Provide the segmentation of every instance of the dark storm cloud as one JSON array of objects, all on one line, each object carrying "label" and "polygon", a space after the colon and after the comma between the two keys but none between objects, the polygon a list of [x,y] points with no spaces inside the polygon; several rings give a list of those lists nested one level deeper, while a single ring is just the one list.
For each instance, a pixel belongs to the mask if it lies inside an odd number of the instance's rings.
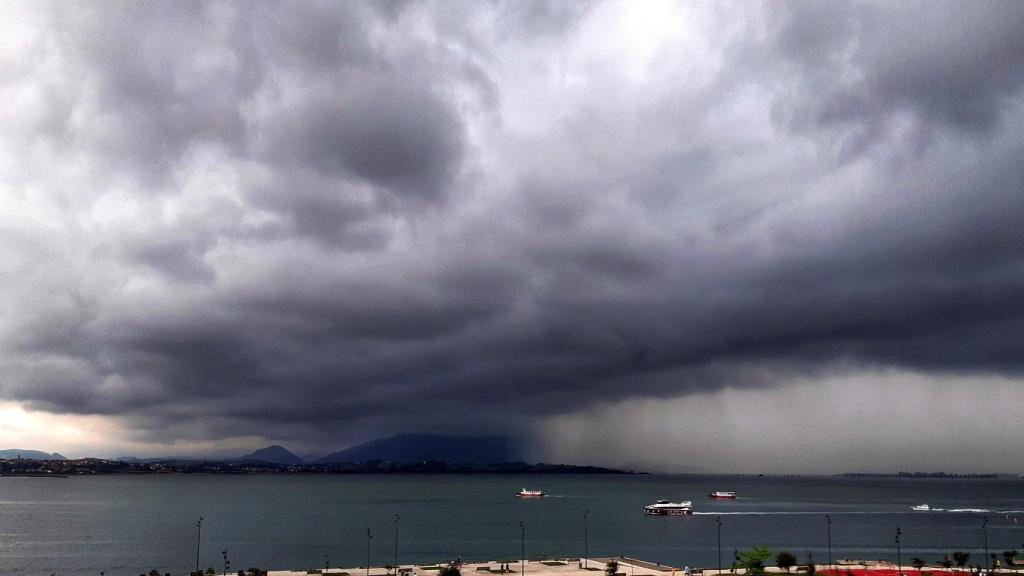
[{"label": "dark storm cloud", "polygon": [[[122,170],[136,170],[159,176],[193,143],[213,140],[243,150],[247,128],[239,106],[261,82],[260,69],[251,62],[245,47],[223,46],[233,35],[219,25],[217,11],[194,1],[171,6],[152,3],[124,3],[102,12],[89,5],[49,6],[55,33],[39,45],[37,56],[66,59],[67,105],[51,109],[60,116],[61,141],[72,150],[81,146],[95,148]],[[74,119],[76,110],[91,117]]]},{"label": "dark storm cloud", "polygon": [[383,78],[361,73],[332,82],[307,98],[278,110],[261,135],[267,144],[259,152],[259,156],[274,161],[278,159],[291,166],[310,166],[322,173],[376,183],[403,195],[435,199],[441,196],[454,177],[461,154],[461,124],[455,112],[432,92],[428,83],[409,78],[417,72],[385,73]]},{"label": "dark storm cloud", "polygon": [[145,442],[252,435],[323,448],[398,429],[501,430],[634,397],[674,397],[726,388],[764,388],[852,367],[894,366],[927,374],[1020,376],[1024,367],[1024,182],[1023,11],[1018,3],[863,5],[676,6],[658,15],[654,5],[537,3],[410,4],[239,4],[21,5],[26,33],[10,41],[0,69],[13,112],[2,115],[0,190],[3,288],[0,397],[48,411],[116,416]]},{"label": "dark storm cloud", "polygon": [[773,7],[772,32],[778,50],[799,67],[803,80],[797,84],[798,97],[780,104],[780,109],[798,125],[809,121],[824,126],[848,124],[856,131],[854,147],[860,149],[878,138],[893,114],[908,111],[926,134],[933,123],[952,126],[971,132],[986,132],[997,126],[999,118],[1015,99],[1024,76],[1020,63],[1024,58],[1024,42],[1019,34],[1024,8],[1016,2],[994,2],[983,4],[942,2],[929,4],[805,6],[784,3]]}]

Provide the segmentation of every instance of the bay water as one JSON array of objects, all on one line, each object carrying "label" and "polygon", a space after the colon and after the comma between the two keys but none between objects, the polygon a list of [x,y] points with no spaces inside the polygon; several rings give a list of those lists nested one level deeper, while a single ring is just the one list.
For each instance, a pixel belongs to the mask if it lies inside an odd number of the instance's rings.
[{"label": "bay water", "polygon": [[[227,550],[231,568],[302,569],[331,566],[357,566],[370,565],[393,564],[397,532],[397,562],[423,564],[460,558],[467,561],[518,561],[522,544],[529,558],[581,556],[587,547],[591,557],[628,556],[678,566],[712,567],[730,564],[735,551],[758,545],[794,553],[800,561],[827,562],[829,534],[825,516],[831,516],[831,557],[896,560],[895,531],[901,527],[903,562],[917,556],[934,562],[956,549],[972,553],[970,563],[983,565],[986,536],[991,553],[1021,547],[1024,542],[1024,482],[1017,480],[729,477],[650,475],[120,475],[59,478],[0,477],[0,575],[79,574],[136,575],[153,569],[178,575],[195,569],[198,518],[203,517],[199,565],[223,570],[222,550]],[[642,507],[659,499],[692,500],[696,513],[690,517],[648,517]],[[522,501],[513,495],[523,487],[545,490],[547,498]],[[737,491],[737,500],[719,502],[706,497],[713,490]],[[910,506],[926,502],[941,510],[915,513]],[[721,520],[721,548],[716,520]]]}]

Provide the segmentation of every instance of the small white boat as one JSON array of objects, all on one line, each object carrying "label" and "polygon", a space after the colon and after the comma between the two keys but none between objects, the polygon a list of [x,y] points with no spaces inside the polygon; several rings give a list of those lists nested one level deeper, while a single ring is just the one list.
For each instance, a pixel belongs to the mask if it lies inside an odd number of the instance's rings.
[{"label": "small white boat", "polygon": [[731,491],[716,491],[709,494],[708,493],[708,497],[714,499],[736,499],[736,493]]},{"label": "small white boat", "polygon": [[923,503],[918,505],[912,506],[912,510],[917,511],[928,511],[932,510],[932,508],[929,504],[925,503]]},{"label": "small white boat", "polygon": [[659,500],[654,504],[645,506],[644,510],[646,515],[692,515],[693,511],[692,502],[688,501],[680,502],[671,502],[667,500]]},{"label": "small white boat", "polygon": [[544,492],[541,490],[530,490],[523,488],[516,495],[517,497],[524,498],[541,498],[545,496]]}]

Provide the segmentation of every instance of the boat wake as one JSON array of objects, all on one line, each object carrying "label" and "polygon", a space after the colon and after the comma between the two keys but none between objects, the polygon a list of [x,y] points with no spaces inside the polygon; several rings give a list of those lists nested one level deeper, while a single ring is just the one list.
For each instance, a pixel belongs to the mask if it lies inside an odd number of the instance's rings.
[{"label": "boat wake", "polygon": [[693,515],[706,515],[710,516],[733,515],[821,515],[830,514],[834,515],[841,514],[853,515],[862,514],[888,514],[891,512],[881,511],[842,511],[838,512],[834,511],[750,511],[738,512],[693,512]]},{"label": "boat wake", "polygon": [[[726,512],[694,511],[693,515],[723,516],[734,515],[823,515],[829,514],[834,515],[868,515],[913,513],[908,511],[876,510],[866,511],[730,511]],[[976,508],[960,508],[952,509],[932,508],[927,512],[966,513],[1018,514],[1024,514],[1024,510],[996,510]]]},{"label": "boat wake", "polygon": [[1004,514],[1024,514],[1024,510],[999,510],[979,508],[956,508],[950,509],[936,508],[932,508],[926,511],[935,512],[962,513],[981,513]]}]

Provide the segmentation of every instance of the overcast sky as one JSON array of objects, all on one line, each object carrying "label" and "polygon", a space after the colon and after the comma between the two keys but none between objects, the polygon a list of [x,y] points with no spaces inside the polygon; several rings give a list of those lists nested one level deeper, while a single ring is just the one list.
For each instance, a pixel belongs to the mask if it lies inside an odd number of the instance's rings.
[{"label": "overcast sky", "polygon": [[60,451],[73,456],[238,453],[273,442],[303,452],[324,452],[399,431],[511,434],[529,440],[536,458],[677,471],[1021,470],[1018,443],[1024,434],[1024,1],[893,2],[444,2],[0,2],[0,446]]}]

